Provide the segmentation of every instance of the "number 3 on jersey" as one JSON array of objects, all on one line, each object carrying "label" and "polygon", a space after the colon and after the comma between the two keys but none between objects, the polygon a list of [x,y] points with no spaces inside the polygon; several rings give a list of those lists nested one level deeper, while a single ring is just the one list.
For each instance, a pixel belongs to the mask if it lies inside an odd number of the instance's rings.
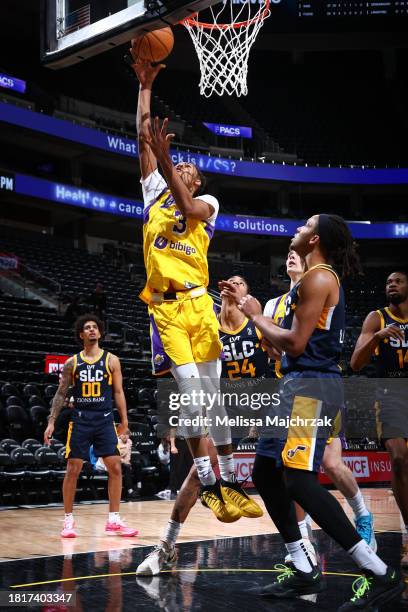
[{"label": "number 3 on jersey", "polygon": [[177,234],[181,234],[185,233],[186,229],[187,222],[186,220],[181,214],[179,210],[175,210],[175,216],[177,221],[173,226],[172,231]]}]

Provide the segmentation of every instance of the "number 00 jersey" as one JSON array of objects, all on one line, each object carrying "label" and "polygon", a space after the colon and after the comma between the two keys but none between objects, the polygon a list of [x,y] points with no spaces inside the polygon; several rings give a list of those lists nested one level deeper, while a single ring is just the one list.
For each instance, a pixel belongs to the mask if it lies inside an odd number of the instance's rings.
[{"label": "number 00 jersey", "polygon": [[220,325],[219,334],[223,346],[222,369],[222,378],[228,378],[231,380],[238,380],[244,378],[257,378],[266,377],[268,370],[268,356],[261,346],[261,340],[262,336],[255,326],[249,319],[245,319],[242,325],[236,330],[232,331],[226,331]]},{"label": "number 00 jersey", "polygon": [[74,390],[73,393],[75,408],[79,410],[88,410],[106,413],[112,411],[113,404],[112,397],[112,375],[110,371],[108,362],[110,353],[102,349],[100,355],[95,361],[87,360],[84,356],[82,352],[73,356],[74,364],[72,376]]},{"label": "number 00 jersey", "polygon": [[291,372],[313,371],[327,373],[340,374],[341,370],[339,365],[345,334],[345,303],[343,290],[337,275],[331,266],[323,264],[319,264],[307,271],[301,280],[290,290],[285,303],[286,309],[282,327],[290,330],[299,298],[298,291],[305,276],[314,269],[318,268],[327,270],[334,275],[339,286],[339,301],[337,305],[327,308],[323,308],[318,322],[309,340],[303,353],[297,357],[292,357],[283,352],[281,363],[281,370],[284,375]]},{"label": "number 00 jersey", "polygon": [[381,323],[381,329],[390,325],[395,325],[405,332],[405,340],[393,338],[387,338],[381,341],[376,350],[376,361],[377,377],[382,378],[391,377],[408,377],[408,319],[404,320],[394,316],[387,307],[376,311],[380,317]]}]

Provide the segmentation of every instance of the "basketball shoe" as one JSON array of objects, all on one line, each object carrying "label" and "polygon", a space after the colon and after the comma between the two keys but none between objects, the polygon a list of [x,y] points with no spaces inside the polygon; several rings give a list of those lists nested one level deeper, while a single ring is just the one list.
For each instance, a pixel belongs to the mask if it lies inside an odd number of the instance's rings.
[{"label": "basketball shoe", "polygon": [[224,499],[227,500],[238,508],[244,517],[253,518],[257,518],[263,516],[263,511],[259,505],[252,499],[247,494],[235,478],[231,481],[221,480],[221,491]]},{"label": "basketball shoe", "polygon": [[365,570],[364,574],[355,580],[352,585],[353,595],[351,599],[343,604],[338,610],[338,612],[349,612],[361,610],[372,610],[377,609],[397,598],[404,590],[405,586],[400,574],[394,568],[388,567],[385,576],[374,575],[370,570]]},{"label": "basketball shoe", "polygon": [[242,516],[242,512],[236,504],[231,502],[229,498],[223,494],[220,483],[218,480],[212,485],[201,485],[200,498],[203,505],[210,509],[221,522],[230,523],[237,521]]},{"label": "basketball shoe", "polygon": [[280,564],[274,567],[282,572],[277,575],[276,581],[262,589],[261,596],[267,598],[289,599],[297,597],[301,595],[312,594],[320,592],[325,589],[325,585],[321,571],[315,566],[311,572],[303,572],[291,564],[286,565]]},{"label": "basketball shoe", "polygon": [[149,576],[154,576],[160,573],[164,569],[168,569],[175,565],[177,560],[177,553],[174,546],[170,546],[165,542],[160,542],[147,556],[141,564],[140,563],[136,570],[136,575]]},{"label": "basketball shoe", "polygon": [[64,523],[63,528],[60,534],[62,538],[76,538],[77,534],[75,530],[75,522],[73,518],[69,517],[64,519]]},{"label": "basketball shoe", "polygon": [[377,550],[377,544],[375,536],[374,527],[374,518],[371,512],[369,514],[358,518],[355,520],[356,530],[359,535],[372,549],[375,553]]},{"label": "basketball shoe", "polygon": [[126,537],[134,537],[138,535],[138,530],[127,527],[125,523],[121,520],[117,521],[119,522],[114,523],[107,521],[105,528],[105,535],[116,535]]}]

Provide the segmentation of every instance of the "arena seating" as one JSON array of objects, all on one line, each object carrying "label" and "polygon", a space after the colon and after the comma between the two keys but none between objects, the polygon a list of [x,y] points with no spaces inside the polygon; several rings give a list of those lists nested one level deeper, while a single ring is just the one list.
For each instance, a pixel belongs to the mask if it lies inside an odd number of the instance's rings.
[{"label": "arena seating", "polygon": [[[45,354],[72,354],[78,350],[70,325],[56,309],[43,306],[39,300],[18,298],[4,293],[0,295],[0,438],[0,477],[3,487],[2,502],[9,504],[46,503],[60,499],[60,482],[64,472],[62,444],[56,440],[51,450],[43,447],[42,439],[51,402],[58,384],[58,375],[44,372]],[[0,233],[0,250],[15,253],[23,263],[60,284],[60,296],[52,295],[52,287],[45,287],[50,298],[65,297],[79,292],[86,298],[93,290],[97,281],[103,282],[107,297],[108,334],[103,345],[121,358],[133,444],[132,461],[135,469],[141,470],[143,490],[153,494],[160,475],[153,424],[156,413],[156,383],[150,373],[150,344],[145,306],[136,297],[143,283],[144,268],[138,263],[134,264],[131,275],[126,269],[118,267],[110,254],[94,255],[53,238],[3,228]],[[344,371],[351,375],[348,365],[364,316],[383,303],[383,280],[387,272],[367,269],[364,277],[345,283],[347,298],[347,327],[343,363]],[[271,288],[269,266],[245,262],[234,262],[210,258],[210,275],[213,289],[217,289],[217,281],[237,273],[250,280],[252,293],[263,303],[284,291],[288,286],[285,272]],[[356,405],[349,405],[347,435],[360,445],[363,431],[368,442],[375,439],[374,414]],[[106,475],[85,471],[81,479],[79,499],[97,499],[106,494]],[[365,377],[374,374],[371,366],[364,373]],[[51,483],[49,488],[44,485],[47,480]]]}]

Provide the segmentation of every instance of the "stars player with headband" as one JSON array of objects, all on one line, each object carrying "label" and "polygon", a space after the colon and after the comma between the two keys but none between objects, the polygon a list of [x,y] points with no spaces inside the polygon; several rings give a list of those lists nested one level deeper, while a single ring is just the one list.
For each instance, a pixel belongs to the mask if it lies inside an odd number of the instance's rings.
[{"label": "stars player with headband", "polygon": [[[332,481],[336,487],[344,496],[353,511],[356,529],[359,534],[372,548],[376,553],[377,547],[374,529],[374,521],[372,513],[367,509],[364,499],[354,476],[342,458],[342,450],[347,450],[347,444],[344,432],[345,421],[345,415],[341,413],[341,429],[338,435],[332,437],[327,441],[322,460],[322,465],[325,473]],[[290,250],[286,262],[286,271],[290,279],[290,291],[300,281],[305,272],[305,261],[294,250]],[[264,307],[264,316],[270,317],[278,325],[282,325],[285,314],[285,301],[289,291],[281,296],[269,300]],[[309,534],[305,518],[305,511],[296,504],[296,511],[299,527],[307,549],[311,555],[315,557],[315,552],[309,538]],[[281,355],[274,353],[272,348],[271,356],[275,359],[275,373],[277,378],[281,378],[280,363]],[[263,450],[264,457],[269,455],[264,443]],[[289,553],[284,561],[290,561]]]},{"label": "stars player with headband", "polygon": [[[198,386],[217,396],[219,390],[221,345],[218,335],[218,324],[212,299],[207,293],[208,277],[207,251],[214,232],[219,203],[215,197],[204,194],[205,178],[192,162],[173,165],[169,149],[173,134],[167,134],[167,118],[160,127],[157,116],[152,126],[150,114],[151,93],[154,80],[164,65],[153,66],[134,57],[133,69],[140,83],[137,113],[137,126],[141,175],[144,203],[143,243],[147,282],[140,296],[148,305],[151,329],[153,370],[156,375],[170,370],[178,385],[180,393],[191,395]],[[190,448],[202,487],[201,500],[221,520],[228,522],[240,516],[239,509],[223,496],[221,486],[212,469],[204,428],[188,427],[182,432]],[[216,446],[222,481],[232,481],[235,477],[230,427],[215,426],[208,428]],[[182,413],[185,421],[203,410],[190,404]],[[214,404],[212,416],[225,414],[224,406]],[[242,490],[241,503],[248,503]],[[158,172],[159,162],[163,176]]]},{"label": "stars player with headband", "polygon": [[[252,322],[238,309],[236,302],[221,293],[222,300],[221,311],[219,315],[219,333],[223,347],[222,378],[224,382],[238,380],[243,378],[262,379],[266,377],[269,371],[267,353],[261,348],[261,335]],[[138,576],[149,575],[156,575],[162,570],[172,566],[177,562],[177,555],[175,546],[178,535],[192,508],[196,503],[200,490],[200,482],[195,464],[193,465],[176,498],[169,521],[160,542],[139,566],[136,572]],[[244,493],[245,499],[250,500],[251,504],[240,504],[241,516],[256,518],[263,515],[262,509],[256,504]],[[248,294],[248,285],[245,279],[239,276],[234,276],[229,279],[229,283],[236,287],[238,294],[243,297]],[[229,496],[233,504],[236,499],[236,492],[234,483],[223,482],[223,495]],[[212,440],[208,438],[208,450],[212,466],[217,464],[217,453]]]},{"label": "stars player with headband", "polygon": [[[61,538],[76,538],[73,506],[78,479],[84,461],[89,461],[90,448],[93,444],[95,456],[102,457],[108,472],[109,514],[105,529],[105,534],[132,537],[138,534],[137,530],[127,527],[120,517],[119,510],[122,487],[121,461],[118,446],[118,435],[127,434],[128,430],[126,403],[122,385],[122,375],[119,358],[98,346],[104,330],[102,321],[93,314],[84,314],[75,323],[75,335],[78,342],[83,345],[83,350],[66,361],[58,389],[53,400],[48,426],[44,433],[44,442],[49,445],[54,429],[55,421],[63,405],[68,388],[72,386],[74,401],[73,417],[69,427],[66,447],[67,469],[63,484],[63,494],[65,517]],[[116,432],[113,418],[113,400],[120,415],[121,421]]]},{"label": "stars player with headband", "polygon": [[[282,391],[279,415],[290,417],[290,424],[281,440],[275,437],[274,466],[260,454],[256,456],[252,478],[258,492],[269,500],[268,511],[285,542],[293,564],[284,567],[276,582],[264,588],[261,595],[270,598],[294,598],[300,595],[316,593],[324,589],[320,571],[313,564],[304,546],[298,525],[293,500],[305,509],[318,525],[347,551],[363,573],[353,586],[354,596],[338,609],[342,612],[371,608],[384,604],[399,596],[405,587],[397,571],[385,564],[359,535],[334,496],[318,482],[318,474],[327,440],[332,433],[332,428],[341,403],[342,389],[339,364],[345,329],[345,307],[343,291],[335,268],[340,269],[342,277],[358,272],[359,264],[350,232],[344,220],[336,215],[322,214],[312,216],[297,232],[290,247],[306,260],[307,270],[300,281],[292,288],[286,300],[285,316],[281,328],[264,316],[259,302],[249,295],[238,302],[241,309],[255,324],[272,345],[282,352]],[[323,424],[315,427],[304,419],[319,418]],[[262,436],[257,449],[262,451]],[[228,287],[228,291],[232,297],[235,293]]]},{"label": "stars player with headband", "polygon": [[[379,409],[378,419],[381,429],[381,437],[385,447],[390,454],[392,473],[392,489],[403,519],[405,527],[404,537],[406,549],[401,564],[408,568],[408,419],[407,388],[400,386],[408,384],[408,271],[398,270],[388,276],[385,287],[388,306],[369,313],[364,322],[351,359],[351,367],[356,372],[368,365],[373,355],[376,356],[376,374],[379,379],[390,379],[390,385],[386,388],[383,380],[377,394]],[[396,382],[405,378],[407,383]],[[393,389],[391,380],[395,380]]]}]

